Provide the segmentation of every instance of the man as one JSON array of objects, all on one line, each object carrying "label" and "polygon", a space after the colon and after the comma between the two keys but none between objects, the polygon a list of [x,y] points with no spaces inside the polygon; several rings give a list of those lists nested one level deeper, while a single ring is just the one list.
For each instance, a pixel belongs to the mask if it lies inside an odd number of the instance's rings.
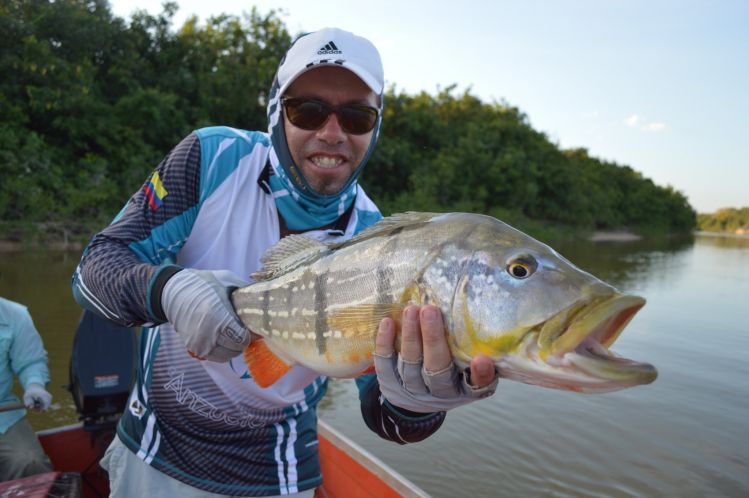
[{"label": "man", "polygon": [[[24,390],[23,403],[27,408],[45,412],[51,404],[52,396],[44,387],[49,381],[49,375],[46,352],[39,334],[26,307],[6,299],[0,297],[0,411],[5,406],[18,404],[18,399],[12,392],[13,378],[15,374]],[[0,482],[51,471],[52,467],[25,415],[23,408],[0,412]]]},{"label": "man", "polygon": [[[108,228],[96,236],[87,248],[74,278],[74,294],[81,305],[128,326],[144,325],[138,381],[118,429],[118,436],[101,462],[109,469],[113,496],[205,496],[209,493],[238,496],[310,495],[321,481],[316,442],[316,406],[326,389],[327,379],[297,365],[271,387],[263,390],[254,383],[240,355],[253,337],[234,314],[228,299],[230,289],[248,284],[247,276],[260,268],[260,256],[283,236],[296,232],[328,242],[345,240],[382,217],[356,181],[376,143],[382,114],[383,74],[379,54],[370,41],[330,27],[298,38],[281,61],[268,98],[269,134],[220,127],[201,129],[188,136],[169,154]],[[401,443],[423,440],[439,428],[448,409],[492,394],[496,383],[494,368],[488,357],[477,358],[471,368],[472,383],[452,364],[439,312],[433,307],[410,307],[404,314],[402,355],[393,354],[395,323],[383,320],[375,352],[381,381],[373,374],[357,379],[364,421],[379,436]],[[446,383],[451,388],[434,397],[427,386]]]}]

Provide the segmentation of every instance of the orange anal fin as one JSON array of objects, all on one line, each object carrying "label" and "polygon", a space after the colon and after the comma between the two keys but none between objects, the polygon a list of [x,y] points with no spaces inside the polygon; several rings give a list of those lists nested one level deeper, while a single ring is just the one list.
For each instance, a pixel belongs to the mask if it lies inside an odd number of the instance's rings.
[{"label": "orange anal fin", "polygon": [[360,376],[376,372],[375,365],[373,364],[368,367],[360,372],[360,373],[356,375],[357,377]]},{"label": "orange anal fin", "polygon": [[291,366],[274,354],[268,347],[263,339],[254,338],[250,344],[244,349],[244,358],[252,377],[256,384],[262,388],[266,388],[272,385],[288,372]]}]

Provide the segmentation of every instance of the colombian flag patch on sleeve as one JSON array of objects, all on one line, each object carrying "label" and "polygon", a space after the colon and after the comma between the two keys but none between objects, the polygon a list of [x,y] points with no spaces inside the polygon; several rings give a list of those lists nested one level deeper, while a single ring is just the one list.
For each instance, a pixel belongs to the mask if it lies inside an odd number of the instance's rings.
[{"label": "colombian flag patch on sleeve", "polygon": [[162,205],[164,198],[168,193],[164,187],[157,171],[155,171],[148,183],[143,187],[151,209],[155,211]]}]

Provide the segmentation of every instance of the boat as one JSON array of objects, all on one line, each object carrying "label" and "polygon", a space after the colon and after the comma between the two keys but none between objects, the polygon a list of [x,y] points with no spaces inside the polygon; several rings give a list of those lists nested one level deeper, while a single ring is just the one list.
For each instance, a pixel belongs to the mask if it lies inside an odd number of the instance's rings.
[{"label": "boat", "polygon": [[[70,391],[81,419],[79,423],[36,432],[41,444],[52,463],[54,471],[0,484],[0,497],[7,498],[15,497],[34,498],[40,497],[101,498],[109,496],[109,485],[107,473],[99,466],[99,462],[115,434],[116,423],[125,406],[135,374],[135,334],[131,330],[106,321],[88,312],[84,312],[76,332],[70,366]],[[318,420],[319,451],[323,484],[316,489],[314,498],[423,498],[429,496],[424,491],[322,420]],[[21,403],[12,406],[0,407],[0,410],[23,408]],[[118,351],[117,357],[108,356],[105,351]]]},{"label": "boat", "polygon": [[[55,471],[49,473],[0,484],[0,496],[33,498],[38,497],[98,498],[107,497],[109,493],[108,477],[98,463],[112,436],[94,435],[80,423],[42,431],[37,433],[42,446],[52,462]],[[323,421],[318,421],[319,447],[323,484],[316,489],[315,498],[428,498],[428,494],[363,448]]]}]

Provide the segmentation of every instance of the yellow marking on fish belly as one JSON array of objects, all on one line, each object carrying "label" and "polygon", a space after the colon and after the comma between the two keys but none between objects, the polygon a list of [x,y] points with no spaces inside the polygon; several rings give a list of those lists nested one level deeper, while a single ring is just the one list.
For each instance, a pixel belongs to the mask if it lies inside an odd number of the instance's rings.
[{"label": "yellow marking on fish belly", "polygon": [[[528,329],[526,328],[519,328],[507,333],[500,335],[483,339],[479,339],[480,328],[477,328],[471,318],[468,308],[467,299],[463,298],[461,308],[461,313],[463,320],[467,337],[461,345],[464,351],[468,351],[471,357],[480,354],[484,354],[490,356],[495,356],[499,353],[507,353],[513,350],[517,347],[519,337],[524,336]],[[466,287],[462,285],[460,291]]]},{"label": "yellow marking on fish belly", "polygon": [[412,284],[405,288],[401,296],[400,301],[401,304],[416,303],[421,303],[421,290],[417,284]]}]

